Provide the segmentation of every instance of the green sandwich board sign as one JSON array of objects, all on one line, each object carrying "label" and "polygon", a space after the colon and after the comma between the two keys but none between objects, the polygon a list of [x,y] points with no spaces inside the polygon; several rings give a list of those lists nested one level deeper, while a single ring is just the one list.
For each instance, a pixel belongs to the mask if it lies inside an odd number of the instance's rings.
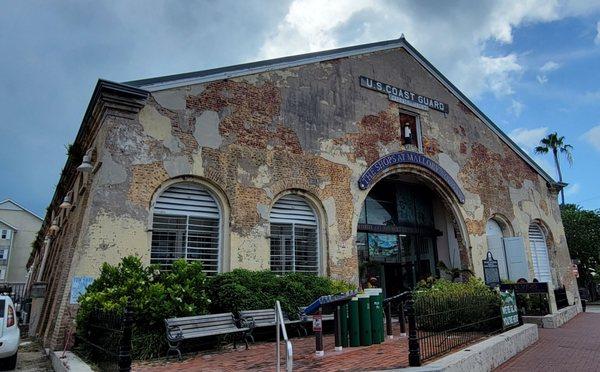
[{"label": "green sandwich board sign", "polygon": [[519,324],[518,314],[518,310],[515,296],[514,291],[507,291],[505,292],[501,291],[500,293],[502,305],[501,306],[501,313],[503,324],[503,328],[510,328],[515,326]]}]

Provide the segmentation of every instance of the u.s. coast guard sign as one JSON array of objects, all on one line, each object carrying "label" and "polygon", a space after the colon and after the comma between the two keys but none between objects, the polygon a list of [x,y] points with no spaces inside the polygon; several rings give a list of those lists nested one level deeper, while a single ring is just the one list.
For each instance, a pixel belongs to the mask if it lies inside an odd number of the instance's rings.
[{"label": "u.s. coast guard sign", "polygon": [[437,175],[443,180],[456,196],[460,203],[465,203],[465,198],[464,194],[456,182],[440,165],[424,155],[419,153],[408,151],[401,151],[384,156],[373,163],[369,167],[361,176],[358,181],[359,188],[363,190],[367,189],[377,175],[383,172],[387,169],[395,165],[402,164],[410,164],[423,167],[431,171]]},{"label": "u.s. coast guard sign", "polygon": [[449,113],[449,109],[448,104],[407,90],[374,80],[368,77],[360,76],[360,86],[382,93],[387,94],[389,100],[395,102],[403,104],[423,110],[427,110],[430,108],[442,112],[446,114]]}]

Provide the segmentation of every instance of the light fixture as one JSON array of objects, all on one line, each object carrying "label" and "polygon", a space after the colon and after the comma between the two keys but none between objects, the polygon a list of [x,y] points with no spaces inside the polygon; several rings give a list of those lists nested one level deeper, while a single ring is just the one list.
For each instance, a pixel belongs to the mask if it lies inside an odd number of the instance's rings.
[{"label": "light fixture", "polygon": [[77,168],[77,170],[83,173],[90,173],[93,169],[93,165],[91,164],[92,154],[93,149],[89,149],[83,157],[82,163]]},{"label": "light fixture", "polygon": [[59,225],[58,224],[57,218],[55,218],[52,222],[51,226],[50,226],[49,230],[54,233],[58,232],[60,229]]},{"label": "light fixture", "polygon": [[69,191],[63,199],[63,201],[60,205],[59,208],[64,209],[70,209],[72,206],[72,196],[73,190]]}]

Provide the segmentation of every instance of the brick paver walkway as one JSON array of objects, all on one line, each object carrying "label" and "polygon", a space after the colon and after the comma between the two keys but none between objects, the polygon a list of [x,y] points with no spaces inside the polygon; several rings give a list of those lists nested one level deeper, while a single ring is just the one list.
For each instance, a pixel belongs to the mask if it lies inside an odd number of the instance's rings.
[{"label": "brick paver walkway", "polygon": [[539,329],[539,341],[502,365],[495,371],[542,371],[546,372],[563,371],[575,372],[584,371],[600,371],[600,313],[582,313],[560,328],[556,329]]},{"label": "brick paver walkway", "polygon": [[[396,328],[394,340],[387,340],[382,344],[366,347],[346,348],[339,352],[334,351],[334,340],[333,335],[326,335],[324,342],[325,356],[321,357],[315,356],[315,341],[313,336],[292,339],[294,356],[294,371],[310,371],[314,370],[325,371],[358,371],[404,367],[408,365],[407,337],[399,337],[399,328]],[[250,350],[245,350],[243,346],[236,350],[231,349],[220,352],[202,353],[180,362],[173,358],[168,363],[164,362],[140,363],[134,366],[133,371],[169,372],[176,371],[275,371],[275,351],[273,342],[259,342],[250,345]],[[284,370],[285,351],[282,344],[281,350],[282,360],[282,370]]]}]

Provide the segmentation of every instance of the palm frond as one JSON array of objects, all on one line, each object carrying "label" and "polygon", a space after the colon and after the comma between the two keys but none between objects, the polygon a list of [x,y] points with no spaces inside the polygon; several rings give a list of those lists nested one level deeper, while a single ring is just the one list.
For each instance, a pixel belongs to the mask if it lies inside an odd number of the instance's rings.
[{"label": "palm frond", "polygon": [[538,154],[544,154],[548,153],[549,149],[549,147],[545,146],[537,146],[534,150],[535,153]]}]

